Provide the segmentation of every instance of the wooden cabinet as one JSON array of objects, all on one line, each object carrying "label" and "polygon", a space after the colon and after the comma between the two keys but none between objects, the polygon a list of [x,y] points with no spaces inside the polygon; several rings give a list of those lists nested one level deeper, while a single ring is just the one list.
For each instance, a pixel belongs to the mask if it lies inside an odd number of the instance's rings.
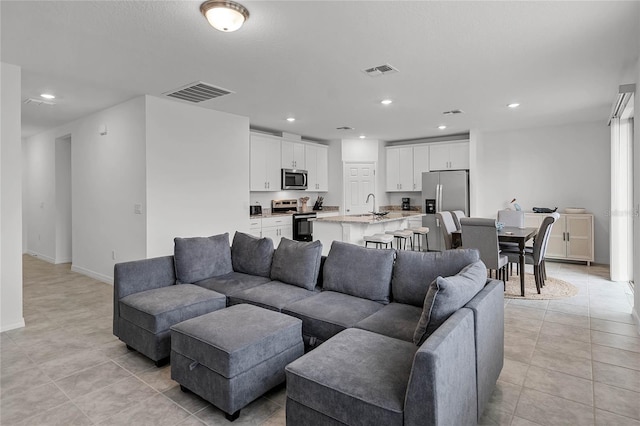
[{"label": "wooden cabinet", "polygon": [[413,191],[422,191],[422,173],[430,171],[429,166],[429,147],[430,146],[426,145],[413,146]]},{"label": "wooden cabinet", "polygon": [[[546,257],[552,259],[561,259],[581,261],[585,261],[589,265],[594,259],[594,218],[592,214],[561,214],[560,217],[553,226],[549,240],[546,253]],[[525,213],[525,226],[530,227],[539,227],[546,215],[545,214]]]},{"label": "wooden cabinet", "polygon": [[321,145],[314,145],[308,144],[305,148],[305,163],[308,174],[308,190],[324,192],[328,191],[328,147]]},{"label": "wooden cabinet", "polygon": [[251,134],[250,143],[250,191],[281,191],[281,170],[280,165],[281,153],[281,142],[279,138],[263,135]]},{"label": "wooden cabinet", "polygon": [[413,148],[410,146],[405,146],[401,147],[386,147],[387,159],[387,165],[386,188],[387,192],[400,192],[413,191]]},{"label": "wooden cabinet", "polygon": [[281,168],[292,169],[299,169],[306,170],[305,163],[305,143],[282,140],[281,145]]},{"label": "wooden cabinet", "polygon": [[274,248],[277,248],[282,237],[293,239],[292,216],[275,216],[277,217],[262,218],[261,237],[268,237],[272,239],[274,244]]},{"label": "wooden cabinet", "polygon": [[469,142],[456,142],[452,143],[433,144],[430,146],[429,159],[429,168],[431,171],[446,170],[462,170],[469,169],[470,160],[469,159]]}]

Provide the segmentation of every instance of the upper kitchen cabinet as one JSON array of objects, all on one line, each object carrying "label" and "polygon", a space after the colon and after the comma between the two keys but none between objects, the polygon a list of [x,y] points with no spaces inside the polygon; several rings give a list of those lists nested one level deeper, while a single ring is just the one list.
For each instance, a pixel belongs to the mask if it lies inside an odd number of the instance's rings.
[{"label": "upper kitchen cabinet", "polygon": [[308,144],[305,148],[305,163],[308,174],[308,191],[319,191],[324,192],[328,191],[328,147],[321,145],[314,145]]},{"label": "upper kitchen cabinet", "polygon": [[413,191],[414,180],[413,171],[413,148],[410,146],[404,146],[400,147],[386,147],[387,163],[386,188],[387,192],[400,192]]},{"label": "upper kitchen cabinet", "polygon": [[422,191],[422,173],[430,171],[429,166],[429,147],[430,146],[426,145],[413,146],[413,191]]},{"label": "upper kitchen cabinet", "polygon": [[281,141],[279,138],[251,133],[250,142],[250,191],[279,191],[281,188],[281,171],[280,167],[281,149]]},{"label": "upper kitchen cabinet", "polygon": [[306,170],[305,165],[305,144],[297,142],[282,140],[281,145],[281,162],[282,168],[289,169],[301,169]]},{"label": "upper kitchen cabinet", "polygon": [[446,170],[460,170],[469,169],[469,142],[456,142],[454,143],[431,144],[429,151],[429,168],[431,171]]}]

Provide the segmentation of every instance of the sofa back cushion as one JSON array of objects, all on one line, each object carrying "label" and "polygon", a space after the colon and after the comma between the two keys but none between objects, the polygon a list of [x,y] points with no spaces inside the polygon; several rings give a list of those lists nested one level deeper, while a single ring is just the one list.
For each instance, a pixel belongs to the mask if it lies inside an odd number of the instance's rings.
[{"label": "sofa back cushion", "polygon": [[461,271],[464,267],[479,260],[478,250],[472,249],[461,249],[459,250],[448,250],[441,252],[428,252],[398,251],[394,268],[391,288],[394,302],[407,304],[422,307],[430,284],[439,276],[445,277],[455,275]]},{"label": "sofa back cushion", "polygon": [[233,272],[228,232],[223,234],[209,237],[174,238],[174,255],[176,274],[177,280],[181,283],[194,283],[205,279],[223,275]]},{"label": "sofa back cushion", "polygon": [[310,290],[314,290],[317,282],[320,266],[322,254],[322,243],[319,241],[307,242],[294,241],[283,237],[278,247],[274,252],[270,275],[271,279],[294,285]]},{"label": "sofa back cushion", "polygon": [[323,290],[334,291],[386,304],[390,302],[390,286],[395,250],[388,250],[370,249],[351,244],[334,241],[325,262],[323,274]]},{"label": "sofa back cushion", "polygon": [[271,266],[274,252],[273,241],[269,238],[259,238],[240,232],[236,232],[234,236],[231,251],[232,266],[234,271],[264,277],[270,277]]},{"label": "sofa back cushion", "polygon": [[487,280],[487,270],[485,264],[480,260],[467,266],[455,276],[445,277],[438,276],[430,285],[424,301],[423,310],[421,317],[414,333],[413,342],[420,346],[432,333],[454,313],[468,303],[484,286]]}]

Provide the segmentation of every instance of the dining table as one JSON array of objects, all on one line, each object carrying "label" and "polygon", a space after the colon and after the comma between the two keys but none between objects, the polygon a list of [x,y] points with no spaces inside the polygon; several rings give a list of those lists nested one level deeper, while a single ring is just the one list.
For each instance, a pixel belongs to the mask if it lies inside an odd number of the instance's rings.
[{"label": "dining table", "polygon": [[[518,244],[520,271],[521,271],[520,276],[521,296],[525,297],[525,280],[524,276],[525,260],[525,250],[526,244],[530,239],[534,238],[538,231],[538,228],[528,227],[526,228],[510,227],[505,226],[497,231],[499,243],[509,242]],[[460,230],[452,232],[452,241],[454,248],[458,247],[462,247],[462,234]]]}]

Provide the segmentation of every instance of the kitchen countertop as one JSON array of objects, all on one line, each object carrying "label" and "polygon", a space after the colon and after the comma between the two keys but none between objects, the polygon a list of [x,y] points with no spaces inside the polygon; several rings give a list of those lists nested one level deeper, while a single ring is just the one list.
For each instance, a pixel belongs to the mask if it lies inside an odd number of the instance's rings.
[{"label": "kitchen countertop", "polygon": [[294,211],[293,210],[285,212],[278,212],[272,213],[270,210],[272,209],[264,209],[262,215],[250,215],[250,219],[257,219],[274,217],[291,216],[298,213],[316,213],[318,214],[336,212],[340,209],[336,206],[326,206],[321,210],[315,211],[311,209],[304,212]]},{"label": "kitchen countertop", "polygon": [[386,215],[379,218],[373,218],[371,214],[350,215],[342,216],[336,216],[320,218],[315,219],[316,222],[352,223],[357,224],[374,224],[390,222],[405,219],[411,217],[421,217],[426,215],[415,211],[409,211],[399,212],[395,211],[389,213]]}]

